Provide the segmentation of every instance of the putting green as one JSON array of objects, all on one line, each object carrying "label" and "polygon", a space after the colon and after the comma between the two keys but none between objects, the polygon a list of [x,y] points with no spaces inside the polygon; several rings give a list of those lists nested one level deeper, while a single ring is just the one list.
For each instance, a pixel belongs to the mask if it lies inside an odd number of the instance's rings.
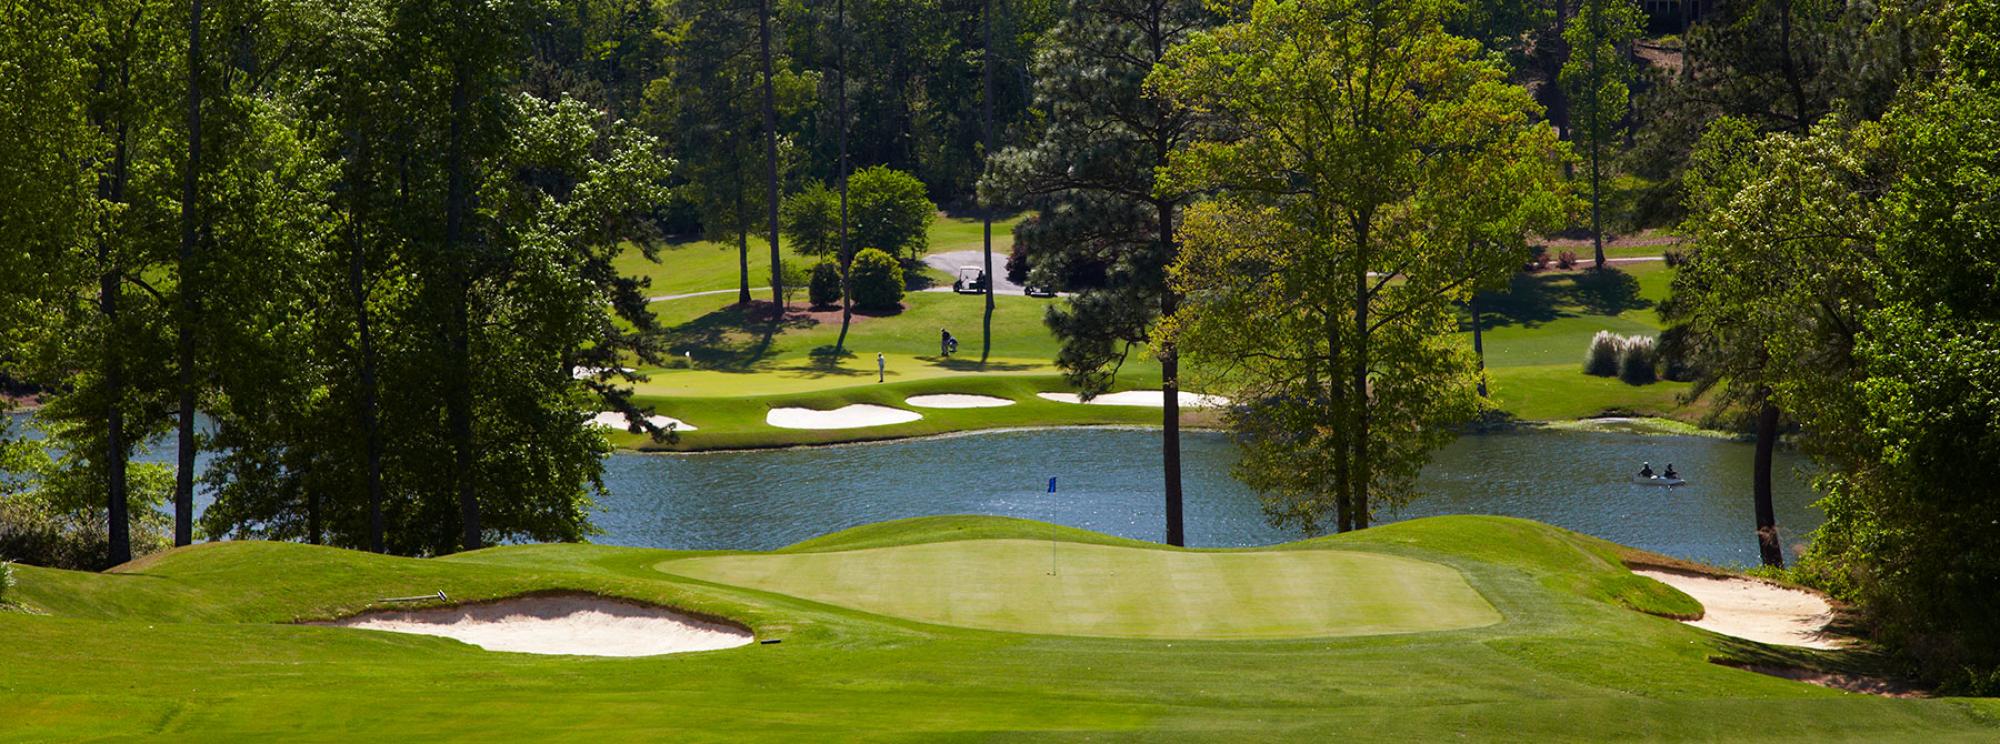
[{"label": "putting green", "polygon": [[657,568],[670,574],[759,589],[910,620],[982,629],[1058,635],[1175,639],[1257,639],[1369,635],[1462,629],[1498,623],[1501,615],[1452,568],[1432,562],[1352,550],[1301,550],[1258,552],[1190,552],[1058,542],[1025,540],[996,538],[834,552],[708,556],[662,562]]}]

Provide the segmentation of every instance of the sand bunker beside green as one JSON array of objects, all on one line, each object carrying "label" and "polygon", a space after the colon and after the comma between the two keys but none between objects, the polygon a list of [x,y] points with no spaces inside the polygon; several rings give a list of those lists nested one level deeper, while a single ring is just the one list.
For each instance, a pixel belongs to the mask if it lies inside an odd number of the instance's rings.
[{"label": "sand bunker beside green", "polygon": [[1300,550],[1257,552],[1196,552],[1068,543],[1050,542],[1004,539],[963,541],[834,552],[712,556],[666,561],[657,568],[672,574],[769,591],[900,618],[981,629],[1046,634],[1159,639],[1259,639],[1370,635],[1463,629],[1499,623],[1501,616],[1454,568],[1426,561],[1351,550]]}]

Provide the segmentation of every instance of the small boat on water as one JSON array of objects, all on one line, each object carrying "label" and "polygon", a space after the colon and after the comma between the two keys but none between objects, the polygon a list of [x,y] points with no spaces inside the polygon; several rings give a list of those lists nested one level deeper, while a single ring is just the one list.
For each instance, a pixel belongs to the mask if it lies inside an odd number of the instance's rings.
[{"label": "small boat on water", "polygon": [[1676,477],[1671,478],[1659,475],[1647,476],[1634,475],[1634,482],[1640,485],[1667,487],[1677,487],[1687,484],[1684,479]]}]

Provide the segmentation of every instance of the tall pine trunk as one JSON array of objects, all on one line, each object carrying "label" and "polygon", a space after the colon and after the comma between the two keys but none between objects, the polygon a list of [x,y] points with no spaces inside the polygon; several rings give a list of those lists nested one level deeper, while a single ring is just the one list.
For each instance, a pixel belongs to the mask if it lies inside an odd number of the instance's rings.
[{"label": "tall pine trunk", "polygon": [[452,262],[447,326],[449,350],[447,414],[454,453],[453,476],[461,513],[464,550],[478,550],[483,544],[475,476],[475,443],[472,407],[470,343],[470,310],[472,277],[469,256],[463,255],[463,230],[470,199],[466,173],[465,133],[470,107],[467,72],[462,66],[454,66],[447,168],[448,174],[444,255]]},{"label": "tall pine trunk", "polygon": [[1477,393],[1479,397],[1484,398],[1490,397],[1485,372],[1486,367],[1484,358],[1483,343],[1482,314],[1476,291],[1468,298],[1468,306],[1471,317],[1472,329],[1472,340],[1478,376],[1477,383]]},{"label": "tall pine trunk", "polygon": [[[1167,545],[1185,546],[1182,467],[1180,442],[1179,365],[1177,348],[1167,343],[1161,353],[1163,399],[1162,461]],[[1168,255],[1174,254],[1174,204],[1161,199],[1157,204],[1160,238],[1166,246]],[[1170,284],[1162,294],[1161,320],[1171,319],[1177,309],[1177,298]]]},{"label": "tall pine trunk", "polygon": [[[993,0],[984,0],[982,12],[982,112],[984,149],[983,160],[990,160],[994,152],[994,139],[992,73],[993,42],[992,31]],[[982,338],[981,365],[989,360],[992,343],[992,323],[995,307],[995,288],[997,283],[993,268],[992,239],[992,211],[990,205],[981,204],[985,290]],[[1177,530],[1169,527],[1170,544],[1180,544],[1171,541]],[[1175,515],[1170,515],[1170,525]]]},{"label": "tall pine trunk", "polygon": [[766,202],[771,263],[771,282],[774,305],[778,305],[781,316],[784,310],[783,279],[780,243],[779,192],[777,143],[770,19],[771,13],[770,0],[760,0],[760,35],[762,78],[762,114],[765,144],[767,189]]},{"label": "tall pine trunk", "polygon": [[1369,527],[1369,492],[1372,476],[1369,448],[1372,403],[1368,389],[1370,303],[1368,288],[1368,268],[1370,257],[1370,236],[1372,213],[1364,210],[1356,219],[1356,244],[1355,293],[1353,311],[1355,357],[1352,368],[1349,394],[1353,396],[1354,423],[1351,443],[1353,468],[1350,477],[1351,496],[1349,507],[1353,528],[1359,530]]},{"label": "tall pine trunk", "polygon": [[838,185],[840,204],[839,243],[837,258],[841,272],[842,323],[835,349],[837,354],[844,351],[844,343],[850,327],[852,314],[851,261],[848,245],[848,128],[845,67],[847,40],[845,29],[845,0],[838,0],[836,21],[837,69],[838,75],[836,95],[837,99]]},{"label": "tall pine trunk", "polygon": [[1601,142],[1606,130],[1605,113],[1601,108],[1599,94],[1602,84],[1601,61],[1598,56],[1603,31],[1601,13],[1591,13],[1592,34],[1590,55],[1591,87],[1589,92],[1587,120],[1585,124],[1589,141],[1590,194],[1591,204],[1591,229],[1594,247],[1594,269],[1601,270],[1606,266],[1601,221]]},{"label": "tall pine trunk", "polygon": [[176,469],[174,499],[174,546],[186,546],[192,543],[193,488],[196,453],[195,429],[196,401],[195,348],[194,324],[198,312],[194,274],[197,210],[196,205],[201,154],[200,26],[203,6],[201,0],[191,0],[188,27],[186,122],[188,134],[186,167],[181,204],[181,230],[178,263],[178,310],[176,346],[179,398]]},{"label": "tall pine trunk", "polygon": [[356,136],[354,146],[358,148],[351,166],[350,190],[348,291],[355,309],[359,351],[358,376],[360,397],[358,414],[364,438],[365,460],[365,483],[368,502],[370,551],[386,553],[382,471],[382,438],[380,430],[377,373],[378,364],[368,306],[366,244],[361,228],[365,200],[362,190],[367,179],[368,155],[366,139]]},{"label": "tall pine trunk", "polygon": [[[112,235],[104,234],[99,237],[98,253],[99,273],[99,309],[103,322],[102,348],[105,395],[105,460],[103,464],[106,489],[108,548],[107,559],[110,565],[124,564],[132,559],[130,536],[126,444],[124,430],[125,369],[119,336],[121,323],[119,296],[123,277]],[[116,124],[99,120],[99,129],[110,127],[114,145],[112,171],[99,177],[98,188],[100,199],[117,205],[125,200],[129,169],[128,115],[122,104],[112,115]],[[118,72],[118,99],[123,105],[130,96],[130,54],[140,14],[135,11],[128,25]]]},{"label": "tall pine trunk", "polygon": [[1773,497],[1772,477],[1773,457],[1778,431],[1780,411],[1770,399],[1767,391],[1761,404],[1758,417],[1753,472],[1753,492],[1758,539],[1762,563],[1767,566],[1780,567],[1784,566],[1784,556],[1777,530]]},{"label": "tall pine trunk", "polygon": [[741,170],[736,170],[736,213],[739,256],[739,284],[738,303],[747,306],[752,300],[748,276],[747,231],[748,218],[745,211],[744,187]]}]

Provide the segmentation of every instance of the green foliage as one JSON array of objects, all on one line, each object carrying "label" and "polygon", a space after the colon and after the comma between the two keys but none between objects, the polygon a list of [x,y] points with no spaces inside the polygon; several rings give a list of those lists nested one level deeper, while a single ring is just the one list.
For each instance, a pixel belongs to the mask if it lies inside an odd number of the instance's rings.
[{"label": "green foliage", "polygon": [[1194,37],[1153,74],[1151,85],[1174,104],[1210,113],[1228,137],[1189,143],[1175,152],[1159,191],[1217,195],[1188,209],[1178,234],[1183,244],[1171,286],[1189,301],[1165,326],[1169,338],[1193,361],[1229,371],[1213,382],[1239,404],[1226,417],[1246,452],[1237,475],[1263,493],[1271,520],[1311,531],[1366,526],[1375,507],[1407,502],[1428,452],[1450,440],[1453,425],[1477,414],[1474,361],[1457,339],[1457,309],[1475,287],[1505,276],[1519,265],[1525,231],[1553,223],[1568,206],[1555,165],[1561,151],[1551,128],[1532,119],[1538,108],[1473,42],[1445,33],[1442,23],[1457,7],[1447,2],[1368,3],[1357,0],[1315,0],[1292,3],[1256,3],[1240,21]]},{"label": "green foliage", "polygon": [[1063,343],[1056,360],[1078,388],[1096,393],[1109,388],[1132,349],[1150,342],[1155,318],[1175,302],[1166,277],[1178,249],[1171,232],[1179,210],[1193,195],[1159,190],[1155,181],[1168,153],[1196,135],[1201,117],[1145,88],[1147,77],[1168,51],[1217,19],[1199,0],[1090,0],[1073,4],[1072,12],[1048,33],[1035,61],[1035,110],[1042,119],[1031,142],[999,152],[980,187],[989,201],[1026,207],[1035,213],[1017,229],[1014,250],[1008,261],[1009,274],[1029,284],[1067,289],[1070,300],[1048,314],[1048,325]]},{"label": "green foliage", "polygon": [[839,255],[841,219],[838,193],[821,183],[814,182],[783,201],[780,217],[783,236],[794,252],[806,257],[833,257],[836,261],[846,259]]},{"label": "green foliage", "polygon": [[905,288],[905,282],[901,264],[886,252],[867,247],[857,254],[850,270],[850,286],[855,306],[861,309],[882,311],[900,308]]},{"label": "green foliage", "polygon": [[924,184],[908,173],[880,166],[858,170],[849,178],[850,246],[854,249],[877,249],[896,257],[907,255],[911,260],[919,260],[928,249],[929,227],[936,218],[937,207],[925,194]]},{"label": "green foliage", "polygon": [[843,296],[840,269],[835,263],[823,261],[814,266],[809,279],[810,285],[808,295],[810,304],[815,307],[831,307],[839,304]]}]

